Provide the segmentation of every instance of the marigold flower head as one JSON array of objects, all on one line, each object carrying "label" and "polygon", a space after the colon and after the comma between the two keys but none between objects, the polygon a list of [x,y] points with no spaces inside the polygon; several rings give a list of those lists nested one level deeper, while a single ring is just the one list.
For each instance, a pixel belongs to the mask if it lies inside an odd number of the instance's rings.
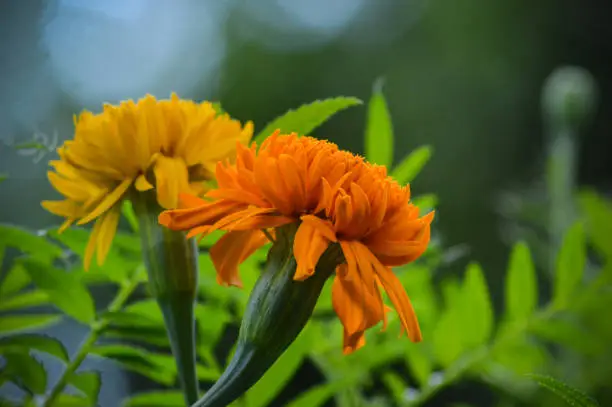
[{"label": "marigold flower head", "polygon": [[294,280],[305,280],[312,276],[319,259],[330,244],[339,244],[345,260],[337,266],[332,289],[333,307],[344,325],[344,352],[349,353],[364,345],[364,331],[385,319],[386,308],[383,303],[379,286],[384,288],[398,313],[403,327],[412,341],[421,341],[421,335],[416,316],[406,292],[390,268],[412,262],[425,251],[430,239],[430,226],[434,213],[419,218],[419,209],[410,203],[410,191],[387,176],[386,168],[367,163],[363,158],[341,150],[334,144],[308,137],[275,133],[263,142],[258,152],[254,143],[250,148],[238,145],[236,164],[218,163],[215,171],[219,186],[206,194],[207,200],[182,193],[179,209],[162,212],[159,218],[160,223],[174,230],[190,230],[189,236],[220,230],[228,231],[210,250],[220,283],[239,286],[238,265],[268,240],[262,230],[277,228],[289,223],[300,222],[293,244],[293,251],[297,264]]},{"label": "marigold flower head", "polygon": [[135,103],[132,99],[116,105],[105,104],[102,113],[96,114],[86,111],[75,117],[75,135],[73,140],[67,141],[58,149],[59,160],[49,162],[54,170],[47,173],[52,186],[66,198],[61,201],[42,201],[43,208],[66,219],[60,232],[75,222],[80,225],[96,220],[86,251],[84,262],[87,269],[96,250],[98,264],[102,264],[112,242],[120,216],[120,204],[130,190],[139,191],[155,190],[158,204],[162,207],[168,209],[177,207],[178,193],[202,194],[203,190],[202,180],[212,179],[217,161],[235,156],[235,143],[247,143],[250,139],[254,130],[250,121],[243,127],[226,114],[218,115],[210,102],[196,103],[189,100],[182,100],[174,93],[169,100],[158,100],[149,94]]}]

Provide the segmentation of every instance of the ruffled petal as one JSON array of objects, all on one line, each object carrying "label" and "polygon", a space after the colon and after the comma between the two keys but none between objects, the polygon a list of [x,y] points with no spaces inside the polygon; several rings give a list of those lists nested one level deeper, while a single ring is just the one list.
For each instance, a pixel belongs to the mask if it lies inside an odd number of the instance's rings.
[{"label": "ruffled petal", "polygon": [[314,274],[316,266],[321,256],[325,251],[331,242],[319,232],[317,228],[307,223],[301,223],[295,236],[293,248],[294,254],[297,264],[297,269],[294,276],[294,280],[302,281]]},{"label": "ruffled petal", "polygon": [[260,230],[251,230],[247,231],[240,231],[228,232],[213,245],[210,250],[211,259],[217,271],[217,280],[219,284],[225,285],[242,287],[242,283],[238,271],[238,266],[259,248],[268,241],[266,236]]}]

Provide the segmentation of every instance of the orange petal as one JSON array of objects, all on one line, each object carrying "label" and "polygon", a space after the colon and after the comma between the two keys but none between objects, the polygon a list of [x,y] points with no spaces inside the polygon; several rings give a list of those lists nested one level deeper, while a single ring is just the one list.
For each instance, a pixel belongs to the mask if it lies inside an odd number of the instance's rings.
[{"label": "orange petal", "polygon": [[220,199],[219,201],[209,202],[199,206],[182,209],[169,210],[162,212],[159,216],[158,220],[160,224],[174,230],[186,230],[201,226],[211,226],[225,217],[237,211],[244,209],[245,205]]},{"label": "orange petal", "polygon": [[403,327],[406,331],[411,341],[418,342],[422,340],[422,336],[415,312],[409,298],[399,280],[389,268],[385,267],[377,261],[373,264],[377,274],[383,286],[395,308],[399,316]]},{"label": "orange petal", "polygon": [[242,287],[242,283],[238,273],[238,266],[252,254],[256,250],[267,242],[266,236],[260,230],[251,230],[247,231],[238,231],[228,232],[213,245],[210,250],[211,259],[217,271],[217,280],[219,284]]},{"label": "orange petal", "polygon": [[300,219],[305,223],[306,223],[317,229],[324,237],[330,241],[335,242],[337,241],[337,239],[333,226],[330,221],[322,219],[316,216],[312,215],[303,215]]},{"label": "orange petal", "polygon": [[318,230],[318,229],[307,223],[301,223],[295,236],[293,248],[294,254],[297,264],[297,269],[294,276],[294,280],[302,281],[309,277],[315,272],[316,266],[321,256],[325,251],[329,245],[329,240],[324,237]]}]

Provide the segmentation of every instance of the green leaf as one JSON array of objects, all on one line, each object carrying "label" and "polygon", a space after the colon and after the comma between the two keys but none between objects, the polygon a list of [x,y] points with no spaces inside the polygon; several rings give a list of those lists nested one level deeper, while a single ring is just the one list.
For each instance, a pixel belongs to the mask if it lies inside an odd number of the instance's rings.
[{"label": "green leaf", "polygon": [[214,102],[210,104],[212,104],[212,108],[213,108],[217,115],[221,115],[226,113],[222,107],[222,106],[220,102]]},{"label": "green leaf", "polygon": [[411,199],[411,203],[419,208],[421,215],[425,214],[432,210],[436,207],[438,203],[438,199],[437,195],[433,194],[424,194],[419,196],[418,196]]},{"label": "green leaf", "polygon": [[47,293],[51,302],[68,315],[83,323],[87,324],[93,321],[96,315],[94,302],[92,297],[86,286],[81,282],[80,277],[77,273],[69,273],[62,270],[47,266],[33,259],[25,259],[22,263],[30,275],[33,281],[38,288]]},{"label": "green leaf", "polygon": [[506,279],[505,291],[506,313],[506,317],[510,320],[526,320],[532,315],[537,306],[538,296],[537,279],[533,262],[528,246],[523,242],[519,242],[513,248],[510,259]]},{"label": "green leaf", "polygon": [[62,252],[61,248],[51,243],[44,236],[37,236],[25,230],[15,226],[7,225],[0,225],[0,246],[15,248],[29,254],[34,257],[48,261],[52,260],[61,256]]},{"label": "green leaf", "polygon": [[92,406],[96,404],[91,404],[90,400],[81,396],[73,395],[63,393],[65,394],[60,394],[50,406],[51,407],[79,407]]},{"label": "green leaf", "polygon": [[11,296],[5,297],[0,298],[0,311],[14,310],[43,305],[48,303],[48,294],[40,290],[33,290],[24,293],[16,294]]},{"label": "green leaf", "polygon": [[314,387],[302,393],[297,397],[288,403],[286,407],[320,407],[339,391],[347,387],[348,384],[346,380],[340,379],[332,382],[328,382],[324,384]]},{"label": "green leaf", "polygon": [[126,345],[100,345],[93,348],[91,353],[100,356],[114,360],[124,367],[149,378],[157,382],[168,386],[173,384],[176,376],[176,368],[171,356],[152,353],[140,348]]},{"label": "green leaf", "polygon": [[61,319],[61,315],[49,314],[25,314],[23,315],[6,315],[0,316],[0,334],[10,334],[26,331],[37,330],[56,323]]},{"label": "green leaf", "polygon": [[566,307],[570,302],[574,291],[581,281],[583,276],[586,263],[586,252],[584,231],[581,223],[578,222],[571,226],[564,237],[562,246],[558,255],[553,300],[555,305],[560,308]]},{"label": "green leaf", "polygon": [[183,407],[185,402],[182,393],[179,391],[154,391],[150,392],[137,394],[128,398],[123,401],[123,407]]},{"label": "green leaf", "polygon": [[421,346],[407,346],[406,360],[411,372],[422,387],[424,387],[428,384],[433,368],[432,362],[426,352],[425,353]]},{"label": "green leaf", "polygon": [[338,97],[328,99],[315,101],[309,104],[302,105],[297,110],[290,110],[269,123],[253,140],[259,144],[279,128],[282,133],[288,133],[295,132],[301,135],[308,135],[335,114],[351,106],[358,105],[362,103],[359,99],[352,97]]},{"label": "green leaf", "polygon": [[89,405],[97,405],[101,383],[101,376],[99,372],[87,371],[73,373],[67,382],[78,389],[87,399],[89,401]]},{"label": "green leaf", "polygon": [[587,328],[569,320],[557,319],[551,319],[539,321],[531,325],[529,330],[539,337],[547,341],[562,345],[568,348],[586,355],[598,355],[605,351],[607,344],[606,340],[595,335]]},{"label": "green leaf", "polygon": [[430,159],[433,153],[433,148],[427,144],[426,146],[422,146],[412,151],[408,156],[403,159],[401,163],[396,166],[391,173],[391,176],[398,182],[403,185],[408,184],[413,181]]},{"label": "green leaf", "polygon": [[381,78],[375,82],[373,89],[373,93],[369,101],[366,126],[365,143],[365,156],[368,161],[376,164],[391,167],[393,160],[394,138],[392,122],[386,101],[382,91],[383,82]]},{"label": "green leaf", "polygon": [[199,340],[203,343],[207,344],[209,347],[217,343],[227,323],[231,322],[233,317],[221,308],[197,304],[195,314],[198,325]]},{"label": "green leaf", "polygon": [[612,235],[610,232],[612,229],[612,202],[591,190],[585,190],[580,193],[578,199],[582,210],[586,219],[586,230],[594,247],[600,255],[605,256],[610,262],[612,259]]},{"label": "green leaf", "polygon": [[139,227],[138,220],[134,211],[132,203],[129,199],[124,199],[122,205],[122,213],[128,222],[133,232],[138,233]]},{"label": "green leaf", "polygon": [[62,343],[58,340],[49,336],[28,334],[23,334],[0,338],[0,355],[8,351],[15,351],[26,352],[31,349],[43,352],[56,357],[60,360],[67,363],[69,359],[67,352]]},{"label": "green leaf", "polygon": [[405,381],[396,373],[391,371],[383,372],[382,380],[392,395],[394,399],[398,404],[402,403],[405,399],[404,393],[408,387]]},{"label": "green leaf", "polygon": [[[89,271],[81,274],[83,278],[92,281],[99,281],[121,283],[127,279],[129,275],[140,263],[138,241],[134,236],[117,233],[112,244],[103,266],[98,266],[96,261],[92,261]],[[73,252],[83,257],[89,238],[89,231],[81,228],[69,228],[60,234],[55,231],[49,231],[49,236],[65,245]],[[131,238],[134,238],[136,243],[133,243]],[[133,248],[133,244],[138,247]]]},{"label": "green leaf", "polygon": [[29,275],[25,270],[19,263],[15,263],[11,269],[7,272],[0,286],[0,299],[3,299],[11,294],[18,292],[29,285],[31,281]]},{"label": "green leaf", "polygon": [[468,266],[462,289],[462,297],[463,301],[462,306],[463,313],[461,317],[462,328],[462,332],[461,336],[468,347],[474,347],[482,345],[488,341],[492,333],[494,321],[494,317],[487,284],[480,266],[476,263],[472,263]]},{"label": "green leaf", "polygon": [[42,394],[45,392],[47,383],[47,374],[42,364],[28,353],[18,352],[10,352],[3,355],[6,364],[2,373],[8,377],[20,387],[33,394]]},{"label": "green leaf", "polygon": [[598,407],[599,405],[596,400],[595,400],[583,392],[556,379],[549,376],[534,374],[526,375],[531,378],[541,386],[551,391],[561,397],[570,405],[576,407]]},{"label": "green leaf", "polygon": [[519,375],[535,371],[549,365],[551,358],[545,346],[541,342],[529,340],[525,335],[524,337],[513,338],[501,346],[498,345],[491,357],[492,361],[506,368],[512,372]]},{"label": "green leaf", "polygon": [[292,378],[295,373],[300,366],[310,348],[311,337],[308,324],[298,337],[255,385],[246,393],[247,405],[250,407],[264,407],[269,404]]},{"label": "green leaf", "polygon": [[6,173],[0,173],[0,183],[1,183],[7,180],[8,178],[8,174]]}]

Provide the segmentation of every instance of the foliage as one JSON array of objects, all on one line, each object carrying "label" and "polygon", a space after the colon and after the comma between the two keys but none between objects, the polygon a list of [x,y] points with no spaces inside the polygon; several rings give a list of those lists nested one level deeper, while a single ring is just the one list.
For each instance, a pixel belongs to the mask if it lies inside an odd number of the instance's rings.
[{"label": "foliage", "polygon": [[[411,298],[420,321],[425,341],[413,345],[404,337],[397,337],[401,327],[395,313],[389,313],[386,332],[367,331],[367,346],[346,357],[341,354],[342,328],[333,311],[330,284],[326,285],[311,321],[293,344],[257,384],[235,405],[243,407],[264,407],[275,401],[291,407],[318,407],[334,399],[336,406],[418,406],[431,401],[447,388],[468,379],[487,383],[508,405],[516,402],[553,405],[526,374],[556,374],[566,372],[553,355],[560,347],[592,361],[610,352],[607,345],[612,338],[612,331],[593,316],[612,307],[610,280],[612,273],[612,239],[604,226],[612,221],[612,204],[592,191],[579,196],[585,211],[568,230],[558,253],[554,276],[543,285],[529,245],[522,241],[513,245],[506,274],[503,309],[496,312],[486,272],[477,262],[471,262],[461,278],[455,275],[439,278],[437,270],[448,266],[449,253],[434,242],[421,260],[395,270]],[[167,388],[133,395],[124,400],[123,407],[182,406],[183,400],[176,384],[177,374],[158,307],[146,292],[146,277],[141,260],[136,220],[129,204],[122,209],[130,230],[119,231],[104,266],[84,272],[81,261],[89,231],[72,227],[61,234],[54,232],[34,233],[9,225],[0,226],[0,259],[5,251],[16,250],[19,256],[8,262],[0,281],[0,354],[4,361],[0,384],[10,380],[24,391],[19,405],[32,405],[36,397],[43,396],[43,406],[96,405],[101,383],[98,372],[78,370],[86,357],[111,359],[127,370],[140,374]],[[229,357],[216,352],[228,327],[237,326],[268,248],[264,247],[241,265],[244,290],[218,286],[207,248],[219,237],[215,233],[201,241],[199,302],[196,314],[199,340],[197,373],[204,389],[219,377]],[[410,183],[430,158],[433,150],[425,145],[393,166],[393,127],[381,87],[377,86],[369,103],[365,139],[367,158],[387,166],[400,183]],[[270,134],[275,127],[306,134],[334,113],[359,102],[355,98],[337,98],[306,105],[275,120],[259,134],[261,139]],[[90,327],[86,338],[71,359],[60,341],[37,332],[68,317]],[[285,391],[304,363],[314,364],[324,380],[298,394]],[[37,357],[41,352],[52,356],[66,366],[60,379],[49,378]],[[114,286],[116,294],[108,304],[96,307],[90,288],[102,284]],[[570,386],[542,378],[539,383],[578,401]],[[435,208],[437,196],[426,194],[414,198],[425,212]],[[590,245],[599,253],[599,264],[591,264],[587,254]],[[589,390],[595,390],[565,373],[564,377]],[[68,385],[77,391],[68,394]]]}]

